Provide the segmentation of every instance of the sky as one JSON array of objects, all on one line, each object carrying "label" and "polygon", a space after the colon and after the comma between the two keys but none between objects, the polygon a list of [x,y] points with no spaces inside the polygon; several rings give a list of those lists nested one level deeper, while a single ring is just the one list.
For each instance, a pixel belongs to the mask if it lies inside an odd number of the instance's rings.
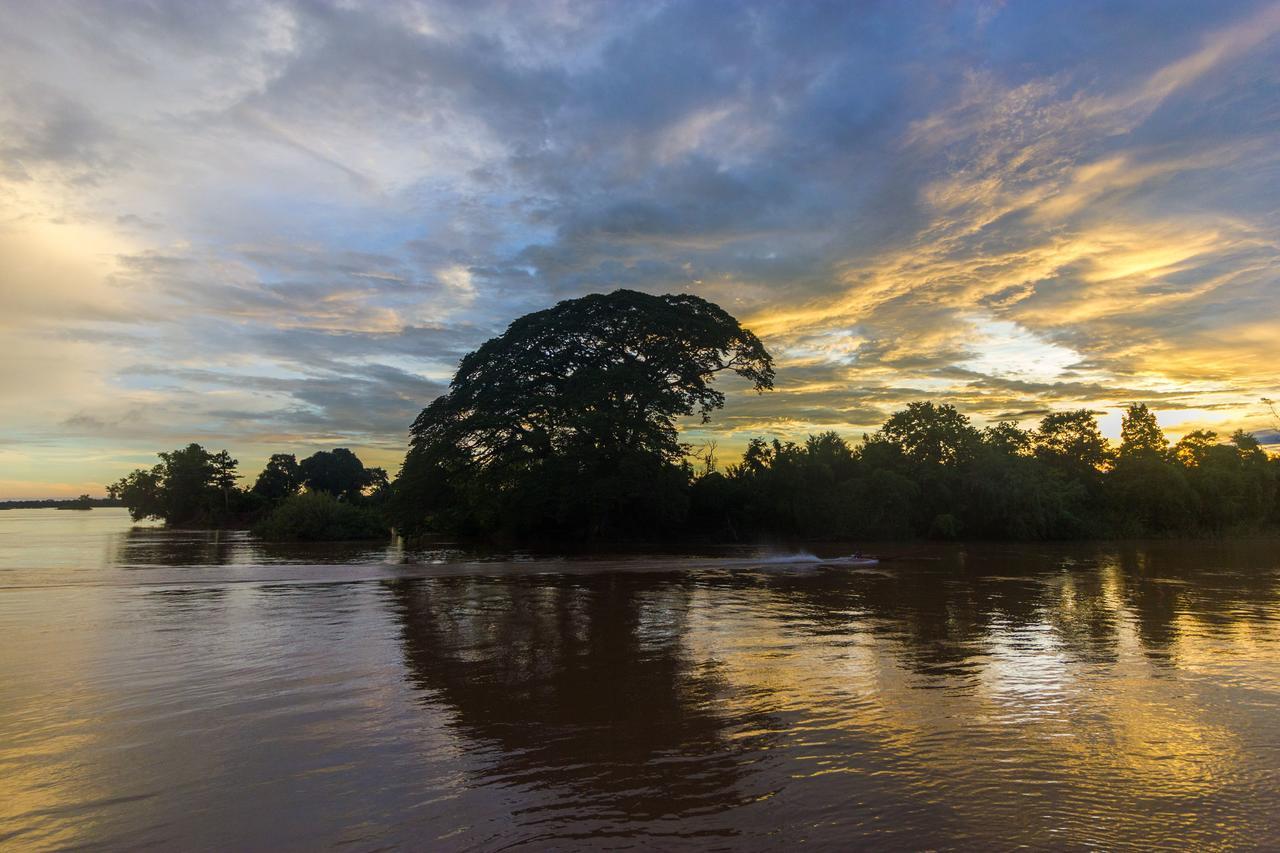
[{"label": "sky", "polygon": [[691,444],[714,441],[728,462],[749,436],[796,438],[832,428],[855,440],[911,399],[951,402],[980,424],[1010,417],[1030,427],[1047,411],[1089,406],[1115,436],[1124,403],[1147,401],[1170,433],[1243,427],[1274,443],[1280,435],[1261,398],[1280,396],[1280,3],[1264,2],[667,2],[82,2],[0,0],[0,499],[102,494],[106,484],[189,440],[233,451],[250,481],[269,454],[351,446],[369,463],[397,470],[412,418],[446,387],[458,359],[520,315],[579,295],[616,289],[693,293],[721,304],[760,336],[777,358],[777,390],[758,396],[737,385],[710,425],[687,430]]}]

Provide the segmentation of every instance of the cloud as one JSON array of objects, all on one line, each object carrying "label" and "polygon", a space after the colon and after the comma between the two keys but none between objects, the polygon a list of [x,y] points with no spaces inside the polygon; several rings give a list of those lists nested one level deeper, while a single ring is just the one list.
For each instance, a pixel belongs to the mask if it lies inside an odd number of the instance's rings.
[{"label": "cloud", "polygon": [[736,3],[273,2],[219,5],[52,3],[0,9],[0,318],[10,356],[0,368],[0,393],[9,416],[0,440],[45,446],[13,481],[39,482],[41,458],[55,468],[78,456],[98,483],[114,478],[125,460],[193,434],[266,455],[269,442],[343,441],[392,458],[414,413],[442,388],[458,358],[521,314],[560,299],[617,287],[697,293],[719,302],[762,334],[779,359],[779,391],[763,397],[736,392],[710,428],[731,446],[755,429],[788,436],[828,426],[857,434],[911,398],[950,399],[985,420],[1077,405],[1109,410],[1133,398],[1262,430],[1257,397],[1280,394],[1275,366],[1280,112],[1275,101],[1280,3],[1090,3],[1080,7],[957,2],[922,14],[891,5]]}]

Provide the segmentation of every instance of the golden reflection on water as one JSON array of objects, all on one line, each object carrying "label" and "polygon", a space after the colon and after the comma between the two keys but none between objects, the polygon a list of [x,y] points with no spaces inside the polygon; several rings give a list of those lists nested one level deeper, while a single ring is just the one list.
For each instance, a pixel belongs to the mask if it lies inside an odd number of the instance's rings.
[{"label": "golden reflection on water", "polygon": [[[69,757],[88,746],[91,735],[39,735],[41,743],[24,746],[7,746],[0,750],[0,765],[5,771],[0,777],[0,840],[22,831],[24,825],[40,817],[75,808],[82,803],[104,799],[72,781],[80,775],[77,763]],[[51,848],[63,848],[85,843],[92,838],[93,822],[87,821],[54,821],[46,832],[26,836],[25,841]],[[70,721],[83,726],[87,721]]]},{"label": "golden reflection on water", "polygon": [[1277,843],[1274,745],[1280,708],[1280,553],[1273,543],[1164,543],[1062,546],[893,546],[909,558],[871,568],[700,557],[476,562],[386,563],[386,549],[349,550],[342,564],[311,566],[317,551],[266,551],[243,537],[129,529],[106,514],[66,535],[57,518],[14,520],[34,544],[0,543],[0,845],[200,848],[425,845],[438,849],[623,846],[757,849],[806,840],[822,846],[985,847],[1269,846]]},{"label": "golden reflection on water", "polygon": [[[775,594],[748,613],[735,613],[730,634],[714,607],[699,608],[703,617],[690,622],[687,643],[694,659],[713,659],[730,687],[724,694],[744,714],[763,701],[778,710],[836,708],[839,714],[787,725],[790,734],[810,726],[863,732],[874,739],[874,748],[910,758],[894,770],[910,786],[953,785],[964,790],[951,805],[965,820],[971,838],[990,832],[984,789],[994,796],[1005,779],[1025,773],[1023,819],[1038,824],[1040,838],[1051,838],[1063,803],[1035,794],[1034,785],[1052,779],[1057,789],[1083,787],[1089,803],[1073,821],[1099,820],[1099,835],[1075,837],[1099,844],[1115,843],[1114,822],[1123,818],[1125,838],[1193,836],[1205,819],[1195,806],[1256,773],[1233,726],[1234,709],[1213,698],[1216,677],[1238,678],[1241,671],[1252,671],[1254,685],[1274,691],[1280,682],[1273,676],[1279,637],[1272,598],[1270,621],[1222,624],[1220,614],[1179,612],[1165,629],[1162,649],[1140,634],[1145,618],[1129,606],[1135,597],[1117,560],[1087,574],[999,580],[1045,587],[1031,620],[1016,625],[991,620],[964,671],[946,679],[944,706],[921,695],[919,670],[902,664],[904,635],[868,630],[866,614],[853,609],[833,614],[851,632],[820,655],[792,652],[784,638],[796,631],[794,600]],[[858,756],[816,753],[797,756],[795,779],[857,771]],[[1234,842],[1249,843],[1274,831],[1270,815],[1261,811],[1226,828]],[[942,617],[943,633],[965,636],[973,616],[962,600],[949,603]],[[1170,689],[1169,661],[1193,676]],[[1156,579],[1172,588],[1189,586],[1179,579]],[[1106,780],[1106,791],[1092,790],[1098,780]]]},{"label": "golden reflection on water", "polygon": [[[51,630],[40,624],[38,609],[23,614],[21,605],[32,598],[30,593],[9,595],[7,604],[18,605],[18,615],[7,609],[0,630],[5,642],[0,657],[0,753],[0,846],[8,836],[37,821],[43,830],[27,835],[25,841],[49,848],[70,847],[92,839],[95,821],[91,814],[80,820],[56,820],[57,815],[78,813],[81,803],[107,800],[112,796],[97,773],[85,772],[84,755],[99,740],[90,717],[73,712],[50,716],[50,707],[81,708],[87,691],[83,686],[87,674],[84,670],[91,639],[81,634]],[[84,619],[93,620],[94,602],[84,601]]]}]

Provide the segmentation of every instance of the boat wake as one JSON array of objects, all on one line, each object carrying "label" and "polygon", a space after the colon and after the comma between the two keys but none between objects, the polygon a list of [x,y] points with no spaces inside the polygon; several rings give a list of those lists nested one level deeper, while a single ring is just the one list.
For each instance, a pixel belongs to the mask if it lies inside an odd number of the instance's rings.
[{"label": "boat wake", "polygon": [[869,566],[878,564],[879,560],[871,557],[865,557],[857,553],[850,555],[838,557],[819,557],[806,550],[787,554],[762,555],[751,559],[747,562],[760,566],[830,565],[835,566]]},{"label": "boat wake", "polygon": [[824,562],[824,560],[807,551],[801,551],[787,554],[762,555],[758,557],[751,558],[752,562],[764,564],[780,564],[815,563]]}]

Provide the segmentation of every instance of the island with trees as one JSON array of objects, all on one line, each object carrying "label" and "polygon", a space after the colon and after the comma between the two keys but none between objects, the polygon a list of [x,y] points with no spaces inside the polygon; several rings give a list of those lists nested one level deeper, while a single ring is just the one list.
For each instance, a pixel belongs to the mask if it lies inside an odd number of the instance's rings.
[{"label": "island with trees", "polygon": [[264,538],[313,540],[432,535],[560,542],[689,539],[743,541],[766,536],[838,539],[959,538],[1022,540],[1225,534],[1280,530],[1280,457],[1268,455],[1254,436],[1239,430],[1225,437],[1200,429],[1169,442],[1146,403],[1134,402],[1125,409],[1120,444],[1108,442],[1090,410],[1048,412],[1032,430],[1008,421],[980,429],[951,404],[933,401],[912,402],[855,443],[832,431],[811,435],[803,442],[752,438],[740,460],[720,470],[710,450],[700,454],[679,439],[681,419],[708,421],[727,399],[714,383],[720,374],[735,374],[760,394],[773,388],[773,358],[758,338],[717,305],[692,295],[653,295],[620,290],[573,299],[522,317],[462,360],[447,393],[430,402],[411,426],[408,451],[395,482],[343,447],[298,460],[293,454],[274,454],[250,488],[238,487],[237,461],[225,450],[213,454],[197,444],[160,454],[160,465],[134,471],[110,488],[136,519],[157,518],[176,526],[250,526]]},{"label": "island with trees", "polygon": [[381,468],[367,468],[353,452],[345,448],[317,452],[299,462],[294,454],[273,454],[251,488],[238,487],[238,462],[225,449],[214,454],[195,442],[186,447],[159,454],[161,462],[149,469],[137,469],[109,487],[110,494],[126,506],[134,520],[159,519],[174,527],[223,527],[250,526],[261,537],[278,540],[337,540],[386,538],[391,534],[380,510],[388,493],[387,473]]}]

